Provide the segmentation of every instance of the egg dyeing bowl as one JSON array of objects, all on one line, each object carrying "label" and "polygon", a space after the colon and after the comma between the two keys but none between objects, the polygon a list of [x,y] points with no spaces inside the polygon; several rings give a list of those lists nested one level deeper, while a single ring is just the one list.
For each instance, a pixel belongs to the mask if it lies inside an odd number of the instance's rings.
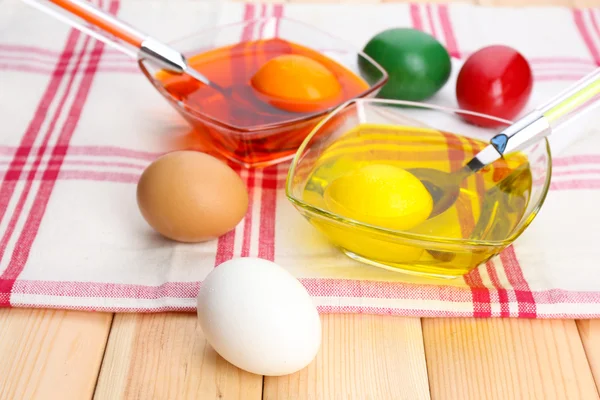
[{"label": "egg dyeing bowl", "polygon": [[[312,112],[294,113],[287,114],[283,120],[262,122],[256,119],[243,121],[239,117],[237,121],[218,115],[223,107],[216,107],[219,112],[215,112],[208,102],[206,107],[191,107],[164,87],[163,82],[156,77],[159,70],[152,63],[141,60],[140,66],[145,75],[168,101],[215,150],[230,160],[246,167],[261,167],[274,164],[291,159],[306,136],[324,116],[348,99],[344,99],[326,108]],[[368,56],[342,40],[306,24],[282,17],[266,17],[212,28],[169,43],[187,57],[190,65],[194,66],[194,56],[205,54],[224,48],[231,48],[235,51],[246,51],[250,43],[267,39],[280,39],[311,50],[335,62],[364,81],[365,89],[349,99],[375,96],[388,79],[388,73]],[[244,64],[247,69],[242,73],[246,80],[254,73],[270,58],[277,55],[266,46],[256,56],[258,61]],[[232,87],[232,100],[229,105],[243,97],[242,102],[253,95],[248,86],[237,89]],[[211,73],[210,69],[205,66],[195,67],[218,84],[224,84],[219,80],[224,78]],[[229,71],[228,76],[232,79],[241,74],[235,71]]]},{"label": "egg dyeing bowl", "polygon": [[[285,194],[298,211],[320,232],[349,257],[370,265],[404,273],[451,278],[465,274],[499,253],[513,242],[530,224],[545,200],[551,178],[551,156],[548,141],[544,139],[513,155],[508,156],[464,181],[457,204],[440,215],[401,229],[397,229],[371,219],[340,212],[331,199],[347,190],[349,201],[356,203],[355,197],[369,197],[367,192],[357,187],[359,180],[353,173],[374,164],[392,166],[408,170],[421,167],[434,168],[448,172],[459,168],[484,146],[497,131],[469,124],[462,116],[471,115],[509,125],[509,121],[481,114],[419,103],[378,99],[356,99],[343,104],[317,125],[298,149],[289,170]],[[378,208],[376,199],[370,198],[366,208],[372,210]],[[335,192],[332,183],[340,179],[347,179],[347,185],[338,185]]]}]

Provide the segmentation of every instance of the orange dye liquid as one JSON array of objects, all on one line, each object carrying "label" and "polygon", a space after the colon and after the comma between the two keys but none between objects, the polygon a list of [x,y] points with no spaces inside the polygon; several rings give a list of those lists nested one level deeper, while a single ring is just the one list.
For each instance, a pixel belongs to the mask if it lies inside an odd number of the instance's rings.
[{"label": "orange dye liquid", "polygon": [[[208,118],[197,118],[184,115],[196,130],[208,136],[211,143],[227,157],[251,166],[267,165],[279,160],[291,157],[306,136],[322,117],[310,116],[354,97],[369,89],[369,85],[359,76],[335,61],[312,49],[281,39],[267,39],[241,43],[208,51],[189,58],[188,63],[212,81],[226,89],[224,94],[185,75],[175,75],[161,70],[156,76],[168,92],[187,107],[203,114]],[[303,106],[278,108],[251,85],[252,77],[270,60],[278,56],[291,54],[305,56],[317,61],[329,69],[335,76],[342,89],[337,97],[310,107]],[[306,118],[296,123],[277,126],[266,126],[302,118]],[[209,118],[236,128],[232,128],[209,122]]]}]

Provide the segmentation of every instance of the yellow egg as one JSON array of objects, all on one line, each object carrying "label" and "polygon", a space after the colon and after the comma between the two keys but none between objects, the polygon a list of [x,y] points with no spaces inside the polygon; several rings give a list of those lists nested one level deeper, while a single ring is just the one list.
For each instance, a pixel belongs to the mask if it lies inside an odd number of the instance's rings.
[{"label": "yellow egg", "polygon": [[342,90],[341,85],[334,74],[326,67],[317,61],[305,56],[293,54],[286,54],[271,59],[262,66],[251,79],[252,86],[260,93],[267,96],[270,103],[280,108],[294,112],[299,112],[315,110],[327,106],[338,98]]},{"label": "yellow egg", "polygon": [[433,200],[430,194],[420,180],[406,170],[395,166],[383,164],[371,164],[333,181],[326,189],[324,195],[327,206],[331,211],[346,217],[369,224],[389,229],[400,230],[411,229],[426,220],[429,216],[433,207]]},{"label": "yellow egg", "polygon": [[242,219],[248,209],[248,196],[246,187],[239,175],[222,161],[207,154],[195,151],[175,151],[159,158],[149,165],[143,173],[137,185],[137,201],[141,214],[150,226],[165,237],[182,242],[200,242],[216,238],[233,229]]}]

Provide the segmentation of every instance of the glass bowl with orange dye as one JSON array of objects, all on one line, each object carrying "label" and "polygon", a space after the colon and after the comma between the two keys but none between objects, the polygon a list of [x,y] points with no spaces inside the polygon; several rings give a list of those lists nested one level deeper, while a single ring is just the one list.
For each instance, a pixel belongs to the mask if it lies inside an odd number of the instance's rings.
[{"label": "glass bowl with orange dye", "polygon": [[[262,167],[279,163],[291,159],[304,139],[322,118],[341,104],[352,99],[374,97],[389,78],[384,69],[368,56],[342,40],[304,23],[283,17],[265,17],[212,28],[169,43],[185,55],[189,64],[217,84],[226,89],[224,94],[185,75],[177,75],[158,69],[152,63],[141,60],[140,66],[145,75],[169,102],[189,123],[199,135],[224,157],[244,167]],[[282,106],[271,101],[252,84],[253,78],[272,59],[286,56],[303,56],[318,62],[334,74],[340,89],[336,95],[322,102],[306,103],[292,101]],[[263,78],[273,75],[265,70]],[[270,84],[280,85],[281,80]]]}]

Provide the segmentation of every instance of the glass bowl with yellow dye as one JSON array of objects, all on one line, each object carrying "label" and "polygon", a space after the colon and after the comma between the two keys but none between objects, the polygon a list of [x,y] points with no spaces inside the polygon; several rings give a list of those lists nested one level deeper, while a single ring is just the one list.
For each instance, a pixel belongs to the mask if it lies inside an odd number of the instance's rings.
[{"label": "glass bowl with yellow dye", "polygon": [[[317,125],[300,146],[290,166],[286,187],[286,195],[299,212],[334,245],[351,258],[370,265],[404,273],[449,278],[463,275],[490,259],[514,242],[533,220],[545,200],[551,178],[551,157],[549,143],[544,139],[519,152],[508,155],[463,181],[457,201],[443,213],[430,217],[433,199],[422,183],[409,172],[414,168],[431,168],[447,172],[456,171],[488,144],[491,137],[511,122],[487,115],[421,103],[379,99],[354,99],[343,104]],[[500,122],[500,128],[493,129],[473,125],[464,119],[465,114]]]}]

